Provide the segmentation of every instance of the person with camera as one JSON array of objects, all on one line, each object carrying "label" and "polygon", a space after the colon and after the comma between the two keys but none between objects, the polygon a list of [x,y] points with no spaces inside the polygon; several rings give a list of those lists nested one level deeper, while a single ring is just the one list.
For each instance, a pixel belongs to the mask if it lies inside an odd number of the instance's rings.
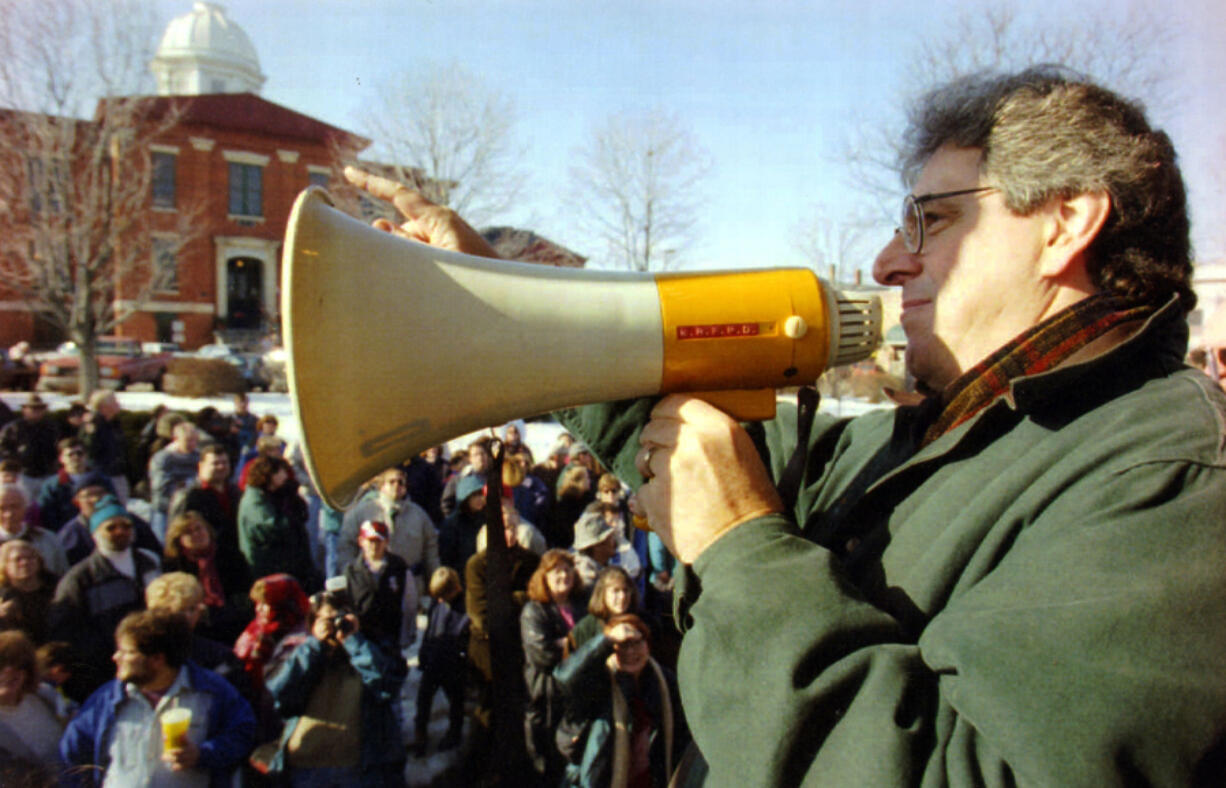
[{"label": "person with camera", "polygon": [[277,753],[271,761],[270,771],[285,774],[291,786],[402,786],[406,755],[394,709],[407,674],[406,662],[399,655],[386,652],[360,630],[358,618],[345,594],[326,590],[310,597],[310,637],[297,648],[279,670],[267,678],[267,686],[285,723]]}]

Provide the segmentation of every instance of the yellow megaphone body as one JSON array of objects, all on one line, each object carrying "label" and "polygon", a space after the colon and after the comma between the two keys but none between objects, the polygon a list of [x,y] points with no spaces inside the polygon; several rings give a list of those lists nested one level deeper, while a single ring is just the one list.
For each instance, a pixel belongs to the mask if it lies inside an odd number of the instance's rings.
[{"label": "yellow megaphone body", "polygon": [[869,357],[880,341],[881,313],[877,298],[844,299],[805,268],[693,273],[641,273],[572,269],[488,259],[438,249],[379,231],[335,208],[326,192],[313,186],[298,197],[287,227],[282,283],[282,312],[291,398],[301,426],[308,469],[321,495],[336,509],[348,505],[366,479],[439,443],[489,425],[579,404],[674,392],[696,392],[741,420],[769,418],[774,413],[775,388],[813,382],[824,369]]}]

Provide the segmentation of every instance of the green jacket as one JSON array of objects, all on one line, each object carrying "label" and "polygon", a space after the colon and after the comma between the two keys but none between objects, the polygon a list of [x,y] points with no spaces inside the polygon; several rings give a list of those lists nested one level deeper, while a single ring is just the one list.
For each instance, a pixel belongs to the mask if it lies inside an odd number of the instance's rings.
[{"label": "green jacket", "polygon": [[[810,438],[807,465],[795,512],[753,520],[727,534],[697,559],[688,593],[692,623],[681,648],[679,675],[686,717],[710,768],[710,785],[1020,785],[1223,784],[1226,718],[1226,397],[1206,375],[1182,366],[1187,324],[1169,304],[1126,342],[1093,359],[1015,381],[1011,391],[966,423],[916,452],[927,418],[921,405],[841,421],[817,419]],[[567,411],[563,420],[624,478],[642,483],[632,465],[638,430],[651,403],[638,401]],[[795,444],[795,413],[788,410],[764,427],[767,460],[777,479]]]},{"label": "green jacket", "polygon": [[249,485],[245,490],[239,504],[237,522],[239,548],[249,565],[252,577],[259,578],[280,572],[292,574],[308,594],[317,590],[321,584],[310,557],[306,532],[301,523],[294,522],[285,512],[281,511],[273,497],[262,489]]}]

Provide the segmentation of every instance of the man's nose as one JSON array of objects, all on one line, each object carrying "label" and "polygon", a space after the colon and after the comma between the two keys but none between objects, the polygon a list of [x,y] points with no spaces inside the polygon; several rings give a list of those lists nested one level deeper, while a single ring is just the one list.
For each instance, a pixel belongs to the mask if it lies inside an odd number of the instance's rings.
[{"label": "man's nose", "polygon": [[922,270],[917,255],[912,254],[907,251],[900,232],[896,230],[892,238],[880,252],[874,262],[873,269],[873,276],[875,281],[882,285],[891,286],[901,286],[908,279],[917,275]]}]

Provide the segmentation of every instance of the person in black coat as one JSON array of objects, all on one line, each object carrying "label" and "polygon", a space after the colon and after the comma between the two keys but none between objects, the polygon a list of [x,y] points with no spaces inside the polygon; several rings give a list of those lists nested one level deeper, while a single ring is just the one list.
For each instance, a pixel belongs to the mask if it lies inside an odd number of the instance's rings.
[{"label": "person in black coat", "polygon": [[187,511],[197,511],[209,524],[216,540],[219,560],[225,564],[236,563],[247,564],[238,545],[237,515],[242,492],[230,479],[232,467],[226,447],[219,443],[210,443],[200,447],[196,478],[173,495],[167,511],[170,520]]},{"label": "person in black coat", "polygon": [[387,550],[390,529],[386,523],[368,519],[359,527],[358,542],[361,553],[346,566],[344,574],[348,593],[363,632],[388,654],[396,654],[413,642],[415,635],[415,620],[418,596],[416,583],[404,559]]},{"label": "person in black coat", "polygon": [[134,547],[132,518],[115,498],[109,496],[99,501],[89,521],[96,545],[94,552],[70,569],[58,583],[49,614],[50,638],[70,642],[81,659],[81,670],[74,670],[72,680],[64,689],[74,700],[82,701],[115,673],[111,657],[115,651],[114,633],[118,624],[128,613],[144,609],[144,589],[150,581],[161,573],[161,560],[156,554]]},{"label": "person in black coat", "polygon": [[454,606],[463,590],[459,574],[452,567],[442,566],[430,578],[429,593],[433,600],[428,616],[428,623],[418,653],[418,663],[422,673],[416,703],[414,754],[418,757],[424,756],[428,748],[428,726],[434,696],[441,687],[449,705],[449,726],[439,745],[440,752],[459,745],[462,733],[466,676],[466,641],[469,635],[469,617]]},{"label": "person in black coat", "polygon": [[554,735],[563,713],[563,701],[552,674],[568,653],[568,636],[582,612],[573,600],[577,593],[577,577],[572,554],[557,548],[546,551],[528,583],[528,600],[521,612],[520,624],[524,653],[524,673],[528,695],[525,722],[529,754],[536,770],[544,779],[544,784],[556,786],[561,778],[564,764],[554,745]]}]

